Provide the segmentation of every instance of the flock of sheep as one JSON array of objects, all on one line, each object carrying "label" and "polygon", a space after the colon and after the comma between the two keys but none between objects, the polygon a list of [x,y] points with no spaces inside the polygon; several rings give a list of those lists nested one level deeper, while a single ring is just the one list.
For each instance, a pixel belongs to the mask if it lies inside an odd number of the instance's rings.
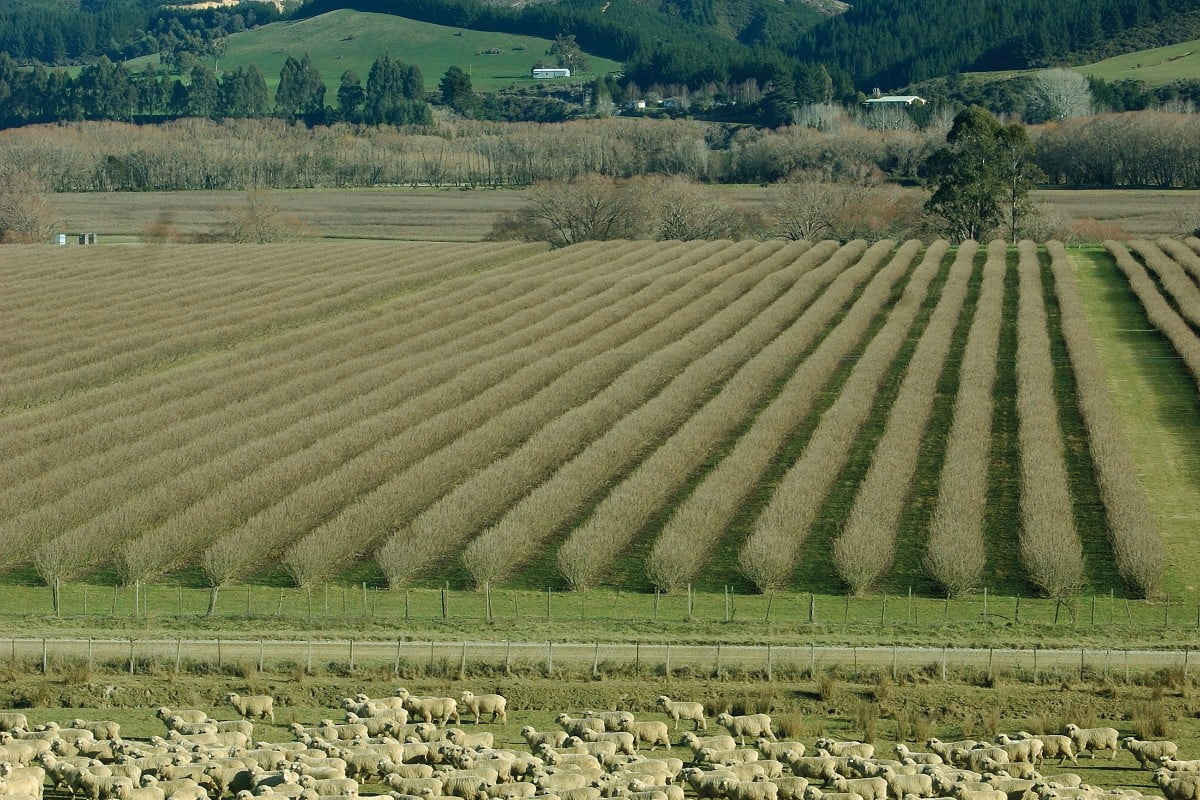
[{"label": "flock of sheep", "polygon": [[[191,800],[268,798],[308,800],[356,797],[364,784],[388,786],[392,800],[684,800],[686,796],[715,800],[1131,800],[1144,796],[1133,790],[1103,790],[1087,786],[1077,774],[1040,775],[1037,768],[1044,759],[1075,762],[1080,754],[1128,750],[1143,768],[1152,768],[1166,800],[1200,800],[1200,761],[1179,761],[1175,743],[1121,738],[1115,729],[1067,727],[1062,735],[1000,735],[995,742],[929,740],[923,753],[896,744],[894,758],[880,758],[871,744],[819,738],[813,746],[777,739],[768,714],[718,715],[715,720],[726,732],[710,734],[703,704],[658,697],[657,706],[668,719],[640,719],[625,711],[585,712],[578,717],[558,713],[553,730],[520,729],[529,750],[497,747],[493,733],[462,730],[463,717],[506,723],[507,700],[501,695],[463,692],[459,698],[415,696],[403,689],[377,700],[363,695],[344,699],[345,721],[322,720],[313,726],[289,725],[294,741],[276,744],[253,740],[253,720],[275,720],[271,696],[224,696],[242,718],[216,722],[205,711],[157,709],[165,733],[146,740],[122,739],[116,722],[79,720],[31,727],[23,713],[0,711],[0,800],[42,800],[46,783],[78,800]],[[671,737],[682,721],[692,723],[679,742],[692,753],[691,763],[652,750],[672,747]]]}]

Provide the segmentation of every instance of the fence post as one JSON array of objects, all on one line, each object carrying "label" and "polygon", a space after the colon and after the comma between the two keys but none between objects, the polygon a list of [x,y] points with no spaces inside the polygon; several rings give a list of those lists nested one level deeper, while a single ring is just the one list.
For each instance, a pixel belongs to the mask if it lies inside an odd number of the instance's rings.
[{"label": "fence post", "polygon": [[404,599],[404,617],[407,622],[410,617],[410,590],[405,588]]},{"label": "fence post", "polygon": [[894,683],[897,679],[897,646],[893,644],[892,655],[891,676]]},{"label": "fence post", "polygon": [[1020,612],[1021,596],[1018,592],[1015,602],[1014,619],[1014,623],[1020,623]]},{"label": "fence post", "polygon": [[490,623],[492,622],[492,610],[490,586],[490,581],[485,581],[484,590],[485,588],[485,622]]},{"label": "fence post", "polygon": [[61,617],[61,587],[59,578],[55,576],[52,588],[52,598],[53,610],[56,617]]},{"label": "fence post", "polygon": [[691,622],[693,620],[694,602],[694,596],[691,583],[688,583],[687,588],[687,621]]},{"label": "fence post", "polygon": [[660,590],[656,585],[654,592],[653,619],[657,622],[658,618],[660,597]]},{"label": "fence post", "polygon": [[175,673],[178,674],[181,664],[181,644],[182,640],[181,637],[177,637],[177,643],[175,661]]},{"label": "fence post", "polygon": [[852,646],[852,655],[853,673],[856,679],[858,674],[857,663],[857,646]]},{"label": "fence post", "polygon": [[135,579],[134,588],[134,613],[133,615],[136,619],[140,614],[140,579]]},{"label": "fence post", "polygon": [[1185,683],[1186,683],[1188,679],[1189,653],[1189,647],[1185,647],[1184,651],[1183,666],[1183,674],[1182,676]]},{"label": "fence post", "polygon": [[89,673],[93,668],[94,661],[93,658],[93,641],[92,637],[89,637],[88,642],[88,667]]},{"label": "fence post", "polygon": [[548,642],[547,661],[547,673],[552,675],[553,671],[553,641]]},{"label": "fence post", "polygon": [[941,678],[943,682],[947,682],[947,649],[945,644],[942,649],[941,668]]},{"label": "fence post", "polygon": [[815,644],[810,642],[810,678],[815,679]]},{"label": "fence post", "polygon": [[1126,648],[1124,652],[1125,672],[1125,681],[1128,685],[1130,675],[1129,670],[1129,652]]},{"label": "fence post", "polygon": [[222,653],[222,645],[221,638],[218,636],[216,640],[217,648],[217,662],[218,670],[220,671],[222,667],[223,660]]},{"label": "fence post", "polygon": [[459,672],[460,678],[465,678],[466,674],[466,650],[467,646],[465,638],[461,643],[460,664],[460,668]]},{"label": "fence post", "polygon": [[993,648],[989,646],[988,651],[988,668],[987,677],[989,684],[994,680],[993,663]]},{"label": "fence post", "polygon": [[429,674],[432,675],[434,664],[434,642],[431,638],[430,644],[429,657]]},{"label": "fence post", "polygon": [[772,647],[769,642],[766,647],[766,673],[768,682],[773,681],[772,656]]},{"label": "fence post", "polygon": [[259,648],[258,671],[261,672],[264,670],[264,640],[260,637],[259,643],[260,647]]},{"label": "fence post", "polygon": [[511,675],[511,640],[506,641],[505,666],[505,671],[506,675]]},{"label": "fence post", "polygon": [[907,602],[908,606],[908,619],[910,624],[915,624],[915,618],[913,604],[912,588],[910,584],[908,587],[908,598]]},{"label": "fence post", "polygon": [[1081,646],[1081,652],[1079,672],[1079,679],[1082,680],[1085,667],[1085,648]]},{"label": "fence post", "polygon": [[354,670],[354,655],[355,643],[354,639],[350,639],[349,644],[349,669],[352,673]]},{"label": "fence post", "polygon": [[884,592],[881,609],[881,614],[880,627],[883,628],[886,622],[887,602],[888,595]]},{"label": "fence post", "polygon": [[1035,644],[1033,651],[1033,681],[1035,685],[1039,683],[1038,666],[1038,646]]},{"label": "fence post", "polygon": [[398,638],[397,641],[397,646],[394,664],[394,671],[393,669],[394,676],[398,678],[400,673],[400,666],[402,646],[402,639]]},{"label": "fence post", "polygon": [[671,645],[668,641],[666,645],[665,668],[665,673],[668,680],[671,676]]},{"label": "fence post", "polygon": [[183,596],[182,585],[177,588],[177,616],[183,616]]},{"label": "fence post", "polygon": [[447,619],[448,613],[448,605],[447,588],[442,586],[441,591],[441,613],[443,619]]},{"label": "fence post", "polygon": [[[251,593],[251,588],[247,583],[246,590],[246,617],[249,618],[252,612],[251,605],[252,600]],[[343,591],[343,612],[344,610],[344,589]]]},{"label": "fence post", "polygon": [[42,671],[43,675],[48,674],[48,649],[47,640],[44,636],[42,639]]},{"label": "fence post", "polygon": [[132,676],[135,672],[134,645],[134,640],[131,636],[129,640],[129,672]]},{"label": "fence post", "polygon": [[816,612],[815,597],[815,593],[810,591],[810,597],[808,617],[808,622],[811,624],[815,623]]},{"label": "fence post", "polygon": [[597,641],[594,646],[594,653],[592,669],[592,676],[594,680],[599,678],[598,662],[599,648],[599,644]]},{"label": "fence post", "polygon": [[983,615],[985,622],[988,615],[988,588],[986,585],[983,589]]},{"label": "fence post", "polygon": [[[369,616],[368,589],[366,581],[362,581],[362,587],[364,616]],[[281,591],[281,603],[282,601],[282,589]]]},{"label": "fence post", "polygon": [[551,587],[547,587],[546,608],[546,617],[547,621],[551,620],[552,611],[551,610],[551,603],[552,591]]},{"label": "fence post", "polygon": [[640,673],[640,640],[635,643],[635,674]]},{"label": "fence post", "polygon": [[[724,588],[725,600],[725,622],[729,622],[731,619],[731,606],[729,586],[727,584]],[[1198,617],[1200,617],[1200,611],[1198,611]],[[1200,608],[1200,604],[1198,604],[1198,608]]]},{"label": "fence post", "polygon": [[715,668],[715,675],[719,678],[721,674],[722,667],[721,658],[721,644],[719,641],[716,645]]},{"label": "fence post", "polygon": [[82,612],[85,617],[88,613],[88,584],[84,581],[83,586]]}]

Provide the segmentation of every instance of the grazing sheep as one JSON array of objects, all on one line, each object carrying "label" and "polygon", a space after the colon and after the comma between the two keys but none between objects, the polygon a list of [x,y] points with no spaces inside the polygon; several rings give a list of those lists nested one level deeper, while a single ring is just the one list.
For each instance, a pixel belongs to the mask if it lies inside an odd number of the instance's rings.
[{"label": "grazing sheep", "polygon": [[539,732],[531,726],[521,727],[520,734],[532,751],[543,745],[556,748],[564,745],[570,734],[564,731],[547,731]]},{"label": "grazing sheep", "polygon": [[206,712],[195,709],[181,709],[173,710],[167,707],[160,707],[155,711],[155,716],[159,719],[165,722],[169,717],[176,716],[185,722],[194,723],[200,723],[208,721],[209,716]]},{"label": "grazing sheep", "polygon": [[1073,723],[1065,725],[1064,733],[1072,739],[1076,754],[1081,755],[1085,749],[1089,751],[1093,760],[1097,750],[1110,750],[1110,759],[1115,759],[1119,746],[1119,734],[1117,730],[1109,727],[1092,728],[1084,729]]},{"label": "grazing sheep", "polygon": [[790,751],[784,757],[795,775],[812,780],[819,780],[826,783],[830,782],[838,773],[839,760],[834,757],[826,755],[822,756],[796,756]]},{"label": "grazing sheep", "polygon": [[849,779],[837,774],[831,781],[832,786],[840,792],[853,792],[859,794],[865,800],[885,800],[888,796],[888,784],[884,779],[879,777]]},{"label": "grazing sheep", "polygon": [[587,777],[580,773],[560,771],[550,771],[554,768],[547,768],[542,770],[537,770],[532,773],[532,781],[542,792],[557,793],[583,788],[589,783]]},{"label": "grazing sheep", "polygon": [[683,770],[683,777],[699,798],[719,798],[726,797],[728,789],[736,780],[731,774],[722,772],[707,772],[695,767]]},{"label": "grazing sheep", "polygon": [[164,789],[157,785],[157,779],[153,776],[145,776],[140,786],[118,787],[118,800],[165,800],[166,795]]},{"label": "grazing sheep", "polygon": [[300,777],[300,785],[305,789],[314,791],[323,796],[337,796],[341,797],[348,796],[354,797],[358,796],[359,788],[357,781],[347,778],[318,779],[308,775]]},{"label": "grazing sheep", "polygon": [[232,692],[225,695],[224,701],[232,706],[238,713],[247,718],[268,719],[274,722],[273,697],[266,695],[257,695],[243,696]]},{"label": "grazing sheep", "polygon": [[613,741],[587,741],[577,737],[569,737],[566,743],[566,747],[571,748],[578,752],[586,753],[593,756],[606,766],[611,766],[617,763],[618,744]]},{"label": "grazing sheep", "polygon": [[702,748],[696,755],[695,762],[700,763],[706,763],[726,766],[734,764],[747,763],[757,761],[760,755],[759,751],[751,749],[741,749],[719,750],[711,748]]},{"label": "grazing sheep", "polygon": [[809,786],[805,791],[805,800],[864,800],[857,793],[849,792],[826,792],[815,786]]},{"label": "grazing sheep", "polygon": [[90,731],[94,738],[101,739],[119,739],[120,725],[113,721],[91,721],[75,718],[69,724],[70,728]]},{"label": "grazing sheep", "polygon": [[931,752],[927,753],[910,751],[906,745],[902,744],[896,744],[893,751],[902,762],[905,758],[910,759],[916,764],[939,765],[944,764],[944,759],[936,753]]},{"label": "grazing sheep", "polygon": [[416,778],[406,778],[392,773],[384,777],[384,782],[396,792],[412,795],[440,795],[442,791],[442,780],[436,777]]},{"label": "grazing sheep", "polygon": [[43,797],[44,786],[46,772],[42,767],[36,766],[18,767],[10,763],[2,763],[0,767],[0,796],[9,795],[27,795],[39,800]]},{"label": "grazing sheep", "polygon": [[807,779],[797,776],[783,776],[772,781],[776,784],[778,791],[778,800],[804,800],[804,794],[809,785]]},{"label": "grazing sheep", "polygon": [[121,786],[133,787],[132,779],[122,776],[110,776],[96,775],[84,770],[80,775],[79,786],[79,791],[92,800],[110,800],[117,797]]},{"label": "grazing sheep", "polygon": [[856,756],[866,759],[871,759],[874,755],[874,746],[856,741],[837,741],[827,738],[819,738],[814,745],[818,748],[827,750],[831,755],[841,757]]},{"label": "grazing sheep", "polygon": [[507,719],[506,714],[507,699],[503,696],[498,694],[492,694],[476,695],[469,691],[462,691],[460,698],[462,705],[474,714],[476,724],[480,723],[481,715],[491,713],[491,723],[499,720],[500,724],[505,724]]},{"label": "grazing sheep", "polygon": [[1165,757],[1159,761],[1161,766],[1173,772],[1200,772],[1200,760],[1189,760],[1181,761]]},{"label": "grazing sheep", "polygon": [[221,721],[209,719],[205,723],[215,725],[218,733],[224,733],[235,732],[243,734],[249,741],[253,736],[254,726],[249,720],[231,720]]},{"label": "grazing sheep", "polygon": [[537,787],[530,783],[518,782],[516,783],[507,783],[486,787],[486,795],[494,800],[530,800],[537,792]]},{"label": "grazing sheep", "polygon": [[741,781],[730,784],[727,791],[727,797],[731,800],[778,800],[778,788],[773,782],[762,780],[753,781]]},{"label": "grazing sheep", "polygon": [[693,730],[707,730],[707,724],[703,704],[698,702],[673,701],[666,695],[660,695],[656,702],[674,723],[674,729],[678,730],[680,719],[693,721],[694,726]]},{"label": "grazing sheep", "polygon": [[1038,739],[1027,739],[1025,740],[1010,740],[997,745],[1008,753],[1010,762],[1025,762],[1035,764],[1041,760],[1044,748],[1044,744]]},{"label": "grazing sheep", "polygon": [[[1042,755],[1043,759],[1050,758],[1058,758],[1061,765],[1068,759],[1077,764],[1076,756],[1073,742],[1069,736],[1058,734],[1035,735],[1022,731],[1017,734],[1017,739],[1037,739],[1043,743]],[[1001,741],[1009,738],[1002,734],[997,739]]]},{"label": "grazing sheep", "polygon": [[25,714],[13,711],[8,711],[4,712],[0,712],[0,731],[29,730],[29,725],[28,720]]},{"label": "grazing sheep", "polygon": [[1166,800],[1197,800],[1200,796],[1200,776],[1189,774],[1174,776],[1166,769],[1159,769],[1154,774],[1154,779],[1156,783],[1162,790]]},{"label": "grazing sheep", "polygon": [[413,695],[405,688],[401,687],[396,690],[395,696],[401,699],[402,707],[408,711],[412,718],[420,718],[427,723],[436,722],[441,725],[446,725],[452,717],[456,725],[461,723],[457,708],[457,702],[454,698],[442,697],[420,697]]},{"label": "grazing sheep", "polygon": [[474,749],[480,748],[491,749],[494,743],[494,737],[492,733],[488,732],[469,734],[458,728],[453,728],[446,731],[446,739],[463,748]]},{"label": "grazing sheep", "polygon": [[951,762],[976,772],[983,772],[984,762],[989,759],[1003,765],[1010,761],[1007,751],[998,747],[991,747],[985,745],[966,750],[957,747],[951,754]]},{"label": "grazing sheep", "polygon": [[955,749],[960,749],[969,750],[974,748],[980,743],[975,740],[963,740],[951,742],[943,742],[936,738],[930,738],[926,743],[926,747],[940,756],[947,764],[953,761],[951,755]]},{"label": "grazing sheep", "polygon": [[610,732],[619,731],[622,721],[626,720],[633,721],[634,715],[627,711],[603,711],[585,710],[582,715],[586,718],[601,719],[605,725],[605,731]]},{"label": "grazing sheep", "polygon": [[165,797],[169,800],[208,800],[208,792],[196,782],[189,779],[170,781],[160,780],[157,785],[163,790]]},{"label": "grazing sheep", "polygon": [[932,776],[924,774],[900,774],[893,768],[889,766],[884,766],[881,771],[880,778],[886,782],[889,794],[895,800],[901,800],[907,794],[915,794],[921,797],[930,797],[934,795]]},{"label": "grazing sheep", "polygon": [[185,735],[214,734],[219,732],[218,726],[214,723],[209,722],[195,723],[187,722],[177,715],[172,715],[164,721],[169,731],[173,731]]},{"label": "grazing sheep", "polygon": [[565,713],[559,713],[555,718],[555,723],[560,725],[568,735],[583,738],[587,731],[599,732],[606,732],[607,728],[606,723],[600,718],[573,718]]},{"label": "grazing sheep", "polygon": [[625,755],[632,756],[636,754],[636,742],[633,735],[624,731],[607,731],[603,732],[591,731],[585,731],[583,736],[579,737],[585,742],[596,743],[611,743],[615,745],[618,753]]},{"label": "grazing sheep", "polygon": [[[798,756],[803,756],[806,748],[803,742],[779,740],[773,742],[763,737],[759,737],[754,745],[765,757],[775,759],[783,759],[785,753],[792,751]],[[716,748],[720,749],[733,749],[731,748]]]},{"label": "grazing sheep", "polygon": [[654,750],[660,745],[670,750],[671,745],[669,732],[665,723],[660,721],[632,721],[625,720],[622,725],[622,730],[633,735],[638,746],[644,743],[650,744],[650,749]]},{"label": "grazing sheep", "polygon": [[739,745],[745,746],[745,738],[749,736],[756,739],[760,736],[774,742],[777,738],[771,729],[772,722],[770,716],[766,714],[757,714],[734,716],[728,713],[723,713],[717,716],[717,723],[723,726],[739,741]]},{"label": "grazing sheep", "polygon": [[1143,768],[1157,768],[1163,758],[1174,759],[1178,753],[1178,744],[1168,740],[1139,740],[1135,737],[1129,736],[1121,740],[1123,748],[1129,750]]}]

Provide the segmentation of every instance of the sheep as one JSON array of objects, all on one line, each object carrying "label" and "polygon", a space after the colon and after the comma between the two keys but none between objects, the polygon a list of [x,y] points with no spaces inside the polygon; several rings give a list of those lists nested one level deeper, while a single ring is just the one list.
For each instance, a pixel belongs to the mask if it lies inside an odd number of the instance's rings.
[{"label": "sheep", "polygon": [[494,800],[530,800],[537,792],[537,787],[530,783],[519,782],[517,783],[509,783],[486,787],[486,794]]},{"label": "sheep", "polygon": [[790,751],[786,754],[786,760],[795,775],[812,780],[820,780],[826,783],[832,780],[834,776],[838,774],[839,761],[831,756],[796,756]]},{"label": "sheep", "polygon": [[1027,779],[1035,778],[1039,775],[1035,765],[1029,762],[1010,762],[1002,764],[991,759],[985,759],[982,763],[984,774],[996,774],[1003,773],[1009,777]]},{"label": "sheep", "polygon": [[396,690],[395,696],[400,698],[402,707],[414,718],[420,717],[425,723],[431,723],[436,720],[439,725],[446,725],[452,717],[456,725],[460,723],[456,699],[445,697],[421,697],[413,695],[406,689],[402,687]]},{"label": "sheep", "polygon": [[778,790],[778,800],[804,800],[804,794],[809,785],[807,779],[797,776],[783,776],[773,780],[776,785]]},{"label": "sheep", "polygon": [[535,770],[531,775],[533,783],[543,792],[557,793],[582,788],[588,784],[588,779],[581,773],[558,771],[549,771],[554,768],[548,768],[543,770]]},{"label": "sheep", "polygon": [[929,752],[929,753],[910,751],[906,745],[902,744],[897,744],[894,748],[894,752],[901,761],[907,758],[918,764],[939,765],[944,763],[944,759],[936,753]]},{"label": "sheep", "polygon": [[[1073,742],[1069,736],[1058,734],[1035,735],[1022,731],[1017,734],[1017,739],[1037,739],[1043,743],[1042,758],[1060,758],[1059,763],[1063,764],[1068,759],[1077,764],[1076,756]],[[1003,740],[1009,738],[1001,734],[998,740]]]},{"label": "sheep", "polygon": [[157,786],[162,789],[167,800],[208,800],[207,790],[191,779],[182,779],[174,781],[159,780]]},{"label": "sheep", "polygon": [[926,743],[926,747],[937,754],[947,763],[952,763],[951,753],[956,749],[960,749],[969,750],[975,748],[978,743],[976,740],[963,740],[951,742],[943,742],[936,738],[929,738]]},{"label": "sheep", "polygon": [[1081,754],[1085,750],[1089,751],[1093,761],[1097,750],[1107,750],[1111,752],[1110,759],[1115,759],[1119,745],[1119,734],[1117,730],[1109,727],[1083,729],[1073,723],[1065,725],[1064,734],[1071,738],[1077,754]]},{"label": "sheep", "polygon": [[805,800],[864,800],[857,793],[849,792],[826,792],[815,786],[809,786],[805,791]]},{"label": "sheep", "polygon": [[244,697],[232,692],[225,695],[224,702],[229,704],[243,717],[251,718],[275,720],[273,709],[273,697],[266,695],[252,695]]},{"label": "sheep", "polygon": [[69,723],[70,728],[90,731],[95,739],[119,739],[120,725],[113,721],[89,721],[76,718]]},{"label": "sheep", "polygon": [[393,773],[384,777],[384,783],[396,792],[413,795],[440,795],[442,791],[442,782],[440,778],[432,776],[422,778],[404,777]]},{"label": "sheep", "polygon": [[1002,791],[995,789],[972,789],[961,785],[955,787],[952,791],[953,796],[960,800],[1008,800],[1007,795]]},{"label": "sheep", "polygon": [[213,722],[191,723],[185,721],[177,715],[169,716],[164,722],[169,731],[174,731],[184,735],[213,734],[220,732],[218,726]]},{"label": "sheep", "polygon": [[37,766],[18,767],[9,763],[0,764],[0,795],[27,795],[39,800],[43,797],[44,784],[47,772],[41,767]]},{"label": "sheep", "polygon": [[740,746],[745,746],[745,738],[749,736],[755,738],[763,737],[775,742],[777,738],[771,729],[771,718],[766,714],[757,714],[734,716],[726,712],[719,715],[716,721],[737,738]]},{"label": "sheep", "polygon": [[624,731],[607,731],[603,732],[591,731],[585,731],[583,736],[579,737],[585,742],[594,743],[613,743],[616,747],[617,753],[625,755],[632,756],[636,754],[636,742],[633,735]]},{"label": "sheep", "polygon": [[1036,764],[1041,759],[1044,747],[1043,743],[1037,739],[1027,739],[1025,740],[1009,740],[997,745],[1008,753],[1010,762],[1026,762]]},{"label": "sheep", "polygon": [[1197,800],[1200,796],[1200,776],[1189,774],[1174,776],[1166,769],[1159,769],[1154,774],[1154,779],[1156,783],[1162,790],[1166,800]]},{"label": "sheep", "polygon": [[309,775],[300,777],[300,784],[304,789],[314,791],[323,796],[337,796],[342,797],[346,796],[357,797],[359,792],[359,786],[356,780],[347,778],[317,779]]},{"label": "sheep", "polygon": [[1174,759],[1178,753],[1178,744],[1168,740],[1140,740],[1132,736],[1126,736],[1122,741],[1122,747],[1130,752],[1143,768],[1157,767],[1163,757]]},{"label": "sheep", "polygon": [[729,786],[737,780],[731,774],[723,772],[705,772],[698,768],[688,768],[683,771],[683,777],[699,798],[718,798],[725,797]]},{"label": "sheep", "polygon": [[177,716],[185,722],[194,723],[201,723],[207,721],[209,716],[206,712],[195,709],[178,709],[174,710],[165,706],[156,708],[155,717],[163,721],[172,716]]},{"label": "sheep", "polygon": [[831,781],[832,786],[840,792],[853,792],[859,794],[865,800],[885,800],[888,796],[888,784],[886,780],[877,777],[849,779],[837,774]]},{"label": "sheep", "polygon": [[132,788],[133,784],[132,780],[123,776],[103,776],[93,774],[84,770],[80,775],[79,790],[92,800],[109,800],[116,797],[121,786]]},{"label": "sheep", "polygon": [[561,726],[567,734],[583,738],[587,730],[599,733],[607,731],[606,723],[600,718],[573,718],[565,713],[559,713],[555,718],[555,723]]},{"label": "sheep", "polygon": [[759,757],[759,751],[751,749],[718,750],[711,748],[703,748],[696,754],[695,763],[708,763],[718,765],[727,765],[757,761]]},{"label": "sheep", "polygon": [[472,749],[482,747],[486,749],[492,749],[494,742],[494,737],[492,733],[488,732],[469,734],[458,728],[453,728],[446,732],[448,740],[462,747]]},{"label": "sheep", "polygon": [[0,712],[0,731],[28,730],[30,726],[26,714],[13,711]]},{"label": "sheep", "polygon": [[1200,760],[1184,760],[1186,761],[1175,760],[1168,757],[1160,759],[1160,766],[1174,772],[1200,772]]},{"label": "sheep", "polygon": [[619,731],[621,723],[625,720],[633,721],[634,715],[627,711],[605,711],[585,710],[583,713],[584,718],[600,719],[605,723],[605,731],[612,732]]},{"label": "sheep", "polygon": [[239,768],[235,766],[228,767],[215,763],[209,763],[204,773],[215,790],[217,798],[227,794],[234,794],[238,791],[245,789],[251,789],[253,785],[253,779],[250,771],[243,766]]},{"label": "sheep", "polygon": [[655,787],[648,784],[640,780],[635,779],[629,782],[629,790],[635,794],[640,792],[652,790],[660,792],[665,795],[667,800],[684,800],[685,794],[683,787],[675,784],[671,784]]},{"label": "sheep", "polygon": [[669,732],[665,723],[660,721],[627,721],[622,722],[622,730],[633,735],[638,746],[644,743],[650,744],[650,749],[654,750],[660,745],[670,750],[671,745]]},{"label": "sheep", "polygon": [[539,732],[531,726],[527,726],[521,727],[520,734],[532,751],[543,744],[553,747],[562,747],[570,736],[566,731],[547,731]]},{"label": "sheep", "polygon": [[254,726],[249,720],[234,720],[220,721],[212,719],[207,719],[206,724],[215,725],[218,733],[236,732],[245,735],[249,741],[253,736]]},{"label": "sheep", "polygon": [[840,757],[855,756],[866,759],[873,758],[875,746],[856,741],[837,741],[827,738],[819,738],[814,745],[819,749],[826,749],[831,755]]},{"label": "sheep", "polygon": [[668,717],[674,721],[674,729],[678,730],[680,720],[688,720],[693,722],[693,730],[707,730],[707,724],[703,704],[698,702],[673,701],[666,695],[659,695],[655,703],[661,707]]},{"label": "sheep", "polygon": [[718,750],[731,750],[737,747],[737,742],[733,737],[726,734],[720,734],[711,736],[701,737],[692,732],[684,732],[681,736],[680,744],[692,750],[694,754],[707,747]]},{"label": "sheep", "polygon": [[569,737],[564,745],[578,752],[586,753],[595,757],[602,763],[606,765],[611,765],[617,762],[618,745],[613,741],[587,741],[577,737]]},{"label": "sheep", "polygon": [[481,715],[491,713],[491,722],[495,723],[498,719],[501,724],[505,724],[507,719],[506,714],[507,699],[503,695],[495,694],[474,695],[471,691],[465,690],[461,693],[459,702],[475,715],[475,724],[480,724]]},{"label": "sheep", "polygon": [[930,797],[934,794],[932,777],[925,774],[914,774],[908,775],[900,774],[893,768],[889,766],[884,766],[879,777],[885,781],[891,797],[900,800],[907,794],[915,794],[921,797]]},{"label": "sheep", "polygon": [[[766,758],[782,759],[787,751],[792,751],[798,756],[803,756],[806,749],[805,745],[798,741],[788,741],[780,740],[773,742],[764,737],[760,737],[755,741],[755,746]],[[730,748],[716,748],[718,749],[734,749]]]},{"label": "sheep", "polygon": [[951,762],[967,768],[975,772],[983,772],[983,762],[988,759],[1004,765],[1010,761],[1007,751],[998,747],[978,746],[969,750],[957,748],[951,753]]},{"label": "sheep", "polygon": [[165,800],[165,790],[157,785],[157,779],[153,776],[146,776],[139,786],[119,787],[117,797],[121,800]]},{"label": "sheep", "polygon": [[584,786],[576,789],[569,789],[558,792],[557,797],[561,800],[599,800],[601,794],[599,789],[591,786]]}]

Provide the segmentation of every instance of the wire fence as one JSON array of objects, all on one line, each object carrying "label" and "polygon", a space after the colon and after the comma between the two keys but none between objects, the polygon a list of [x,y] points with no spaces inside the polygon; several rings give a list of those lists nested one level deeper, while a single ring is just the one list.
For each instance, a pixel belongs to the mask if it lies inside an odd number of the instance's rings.
[{"label": "wire fence", "polygon": [[200,663],[215,668],[304,669],[310,672],[317,668],[412,674],[466,675],[473,671],[536,672],[550,676],[568,670],[589,670],[596,677],[613,672],[672,676],[678,674],[719,676],[726,673],[769,680],[779,677],[813,676],[834,668],[853,676],[891,673],[893,679],[917,670],[943,679],[966,671],[988,677],[1002,675],[1037,682],[1047,677],[1073,676],[1133,679],[1147,673],[1176,673],[1187,682],[1193,659],[1188,648],[1171,650],[918,647],[830,647],[811,645],[764,645],[567,642],[365,640],[343,639],[61,638],[11,637],[5,643],[13,669],[22,665],[46,672],[72,664],[139,674],[173,668],[177,671]]},{"label": "wire fence", "polygon": [[1122,598],[1114,592],[1057,599],[983,593],[956,599],[921,596],[912,592],[859,598],[796,592],[768,595],[737,593],[730,586],[718,591],[665,594],[659,592],[523,590],[388,589],[371,586],[326,584],[304,589],[246,585],[221,589],[214,597],[210,589],[137,583],[125,587],[62,583],[58,587],[6,585],[0,588],[0,619],[41,615],[65,618],[108,618],[180,619],[206,616],[221,619],[276,619],[316,623],[336,620],[385,624],[442,620],[500,622],[570,621],[791,623],[830,626],[917,626],[928,629],[950,624],[1104,627],[1118,626],[1139,631],[1200,631],[1200,596],[1169,595],[1158,601]]}]

